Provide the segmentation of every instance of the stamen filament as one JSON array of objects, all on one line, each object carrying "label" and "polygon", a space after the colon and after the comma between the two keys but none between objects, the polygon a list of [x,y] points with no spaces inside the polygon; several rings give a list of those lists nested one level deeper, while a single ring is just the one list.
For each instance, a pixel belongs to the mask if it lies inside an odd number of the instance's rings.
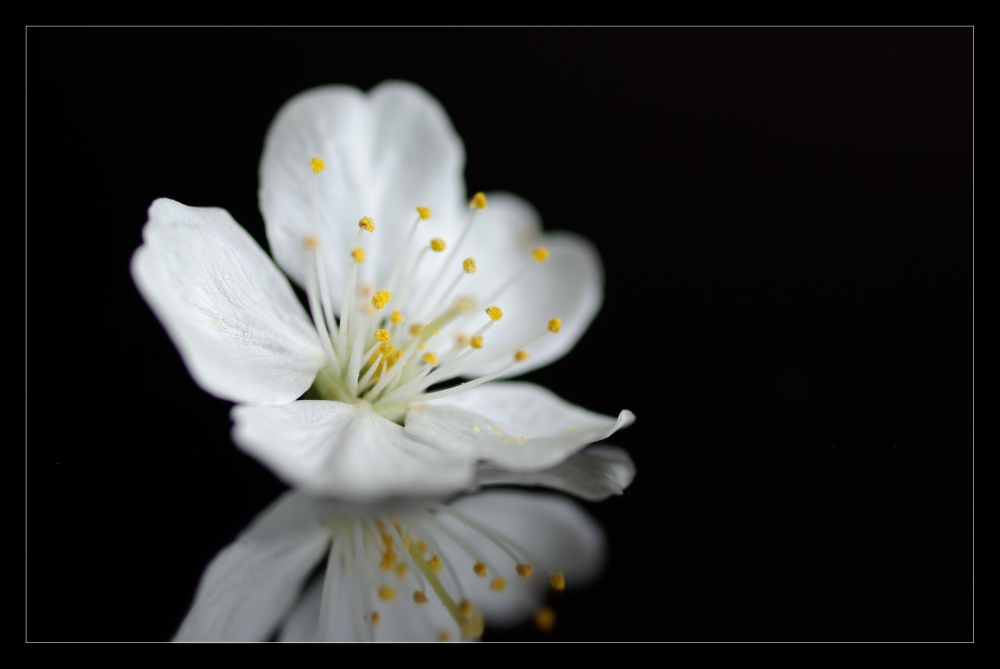
[{"label": "stamen filament", "polygon": [[321,302],[328,330],[332,333],[336,331],[336,322],[334,321],[327,279],[325,271],[325,263],[322,253],[322,245],[319,226],[318,185],[318,173],[314,169],[312,188],[312,200],[314,235],[317,242],[314,247]]},{"label": "stamen filament", "polygon": [[330,603],[335,575],[340,573],[340,564],[343,540],[338,533],[334,533],[331,542],[322,592],[319,627],[318,631],[320,641],[328,640]]},{"label": "stamen filament", "polygon": [[492,373],[466,383],[443,390],[425,394],[420,396],[420,401],[425,401],[448,396],[469,390],[482,384],[493,380],[503,374],[518,363],[515,361]]},{"label": "stamen filament", "polygon": [[452,261],[471,229],[474,220],[479,209],[475,207],[471,213],[464,228],[457,241],[451,248],[447,256],[438,273],[428,287],[427,292],[425,297],[425,301],[433,294],[435,287],[439,284]]},{"label": "stamen filament", "polygon": [[358,384],[358,376],[360,372],[362,359],[362,349],[366,327],[361,327],[358,330],[352,350],[348,370],[347,382],[349,392],[356,397]]},{"label": "stamen filament", "polygon": [[322,348],[328,359],[335,374],[340,376],[341,368],[338,359],[333,350],[330,337],[327,331],[317,299],[316,274],[314,268],[317,263],[318,258],[313,258],[311,263],[307,259],[306,276],[306,290],[312,318],[318,334]]},{"label": "stamen filament", "polygon": [[492,363],[505,358],[532,343],[551,331],[547,328],[525,339],[512,346],[508,347],[497,353],[489,356],[482,360],[478,360],[473,363],[468,364],[454,371],[452,378],[459,376],[472,369],[488,365]]},{"label": "stamen filament", "polygon": [[[358,262],[352,261],[348,272],[348,276],[345,286],[345,290],[341,308],[339,327],[339,346],[342,350],[346,345],[348,333],[349,316],[354,309],[354,298],[357,275]],[[357,248],[360,242],[361,236],[363,230],[359,228],[354,241],[353,248]],[[342,355],[347,354],[343,350]]]},{"label": "stamen filament", "polygon": [[402,248],[396,260],[395,266],[386,285],[386,289],[391,293],[395,290],[395,285],[403,266],[403,262],[408,251],[422,217],[419,213],[412,226],[408,235],[405,240]]}]

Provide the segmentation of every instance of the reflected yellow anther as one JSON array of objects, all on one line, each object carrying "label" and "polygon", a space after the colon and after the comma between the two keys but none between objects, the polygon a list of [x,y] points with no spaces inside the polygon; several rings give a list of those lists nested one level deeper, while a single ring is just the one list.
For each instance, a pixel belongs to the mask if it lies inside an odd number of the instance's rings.
[{"label": "reflected yellow anther", "polygon": [[401,562],[396,568],[396,573],[398,577],[402,579],[405,578],[408,572],[408,566],[405,562]]},{"label": "reflected yellow anther", "polygon": [[358,224],[359,228],[363,228],[369,232],[373,232],[375,228],[374,220],[370,217],[366,216],[360,219]]},{"label": "reflected yellow anther", "polygon": [[380,620],[380,613],[377,611],[373,611],[372,616],[372,624],[373,626],[377,626],[379,624]]},{"label": "reflected yellow anther", "polygon": [[393,540],[392,536],[385,532],[381,532],[380,535],[386,550],[391,550],[393,544]]},{"label": "reflected yellow anther", "polygon": [[472,348],[477,349],[481,349],[484,345],[484,339],[482,335],[476,335],[469,340],[469,344]]},{"label": "reflected yellow anther", "polygon": [[378,341],[383,342],[390,340],[390,334],[387,330],[383,329],[377,329],[374,334],[374,338]]},{"label": "reflected yellow anther", "polygon": [[525,350],[522,349],[516,352],[514,356],[515,361],[521,362],[526,360],[530,358],[530,354]]},{"label": "reflected yellow anther", "polygon": [[529,564],[516,564],[516,571],[518,575],[524,578],[527,578],[531,576],[533,572],[533,567]]},{"label": "reflected yellow anther", "polygon": [[464,260],[462,264],[464,270],[467,274],[471,274],[475,273],[477,268],[476,263],[474,259],[470,257]]},{"label": "reflected yellow anther", "polygon": [[394,551],[388,550],[384,553],[380,563],[380,570],[388,572],[397,564],[397,556]]},{"label": "reflected yellow anther", "polygon": [[473,567],[473,570],[476,575],[483,578],[487,575],[487,568],[485,564],[481,562],[476,562]]},{"label": "reflected yellow anther", "polygon": [[563,574],[560,570],[551,575],[550,579],[550,583],[551,587],[555,590],[560,591],[564,590],[565,586],[565,579]]},{"label": "reflected yellow anther", "polygon": [[409,537],[404,537],[404,546],[408,551],[411,545],[411,541]]},{"label": "reflected yellow anther", "polygon": [[537,628],[542,631],[550,631],[554,626],[556,622],[556,615],[553,609],[546,607],[540,607],[534,615],[534,621]]},{"label": "reflected yellow anther", "polygon": [[411,325],[409,329],[410,334],[415,336],[421,332],[424,326],[418,323],[414,323],[416,324]]},{"label": "reflected yellow anther", "polygon": [[532,255],[533,259],[537,262],[542,262],[546,261],[549,257],[549,250],[545,247],[538,247],[532,251]]},{"label": "reflected yellow anther", "polygon": [[366,253],[364,249],[359,246],[352,251],[351,255],[354,260],[359,264],[364,262],[366,258]]},{"label": "reflected yellow anther", "polygon": [[446,643],[451,641],[451,635],[448,631],[444,631],[439,632],[438,637],[438,641],[442,643]]},{"label": "reflected yellow anther", "polygon": [[413,594],[413,601],[419,604],[424,604],[428,602],[428,599],[425,593],[421,591],[415,591]]},{"label": "reflected yellow anther", "polygon": [[461,313],[466,313],[470,311],[475,308],[476,303],[474,299],[466,297],[456,300],[456,310]]},{"label": "reflected yellow anther", "polygon": [[485,311],[491,320],[496,321],[500,320],[502,318],[503,314],[502,310],[497,306],[494,305],[487,308]]},{"label": "reflected yellow anther", "polygon": [[463,615],[467,615],[471,614],[474,609],[472,602],[464,598],[459,604],[459,609]]},{"label": "reflected yellow anther", "polygon": [[381,531],[385,529],[385,524],[379,519],[375,519],[374,524],[376,528]]},{"label": "reflected yellow anther", "polygon": [[303,242],[304,247],[310,250],[316,250],[320,247],[319,240],[315,235],[309,234],[304,237]]},{"label": "reflected yellow anther", "polygon": [[548,323],[547,329],[553,333],[558,333],[561,328],[561,318],[552,318]]},{"label": "reflected yellow anther", "polygon": [[471,616],[471,619],[462,624],[460,627],[461,634],[463,639],[480,638],[483,633],[483,616],[477,613]]},{"label": "reflected yellow anther", "polygon": [[487,208],[487,198],[483,192],[477,192],[473,197],[470,203],[470,208],[480,209],[481,210]]},{"label": "reflected yellow anther", "polygon": [[391,294],[385,290],[378,290],[372,298],[372,305],[376,310],[380,310],[386,306],[391,300]]},{"label": "reflected yellow anther", "polygon": [[397,593],[396,589],[389,586],[381,586],[378,590],[378,597],[382,600],[387,602],[391,601],[395,598]]},{"label": "reflected yellow anther", "polygon": [[441,252],[445,250],[447,245],[443,239],[437,238],[433,238],[430,243],[430,248],[435,252]]},{"label": "reflected yellow anther", "polygon": [[436,354],[432,352],[427,352],[422,358],[423,361],[429,365],[434,366],[438,364],[438,358]]},{"label": "reflected yellow anther", "polygon": [[393,324],[398,325],[405,321],[405,319],[399,310],[395,310],[392,314],[389,319]]},{"label": "reflected yellow anther", "polygon": [[431,215],[431,209],[425,207],[417,206],[416,209],[419,215],[420,220],[426,220],[430,219]]},{"label": "reflected yellow anther", "polygon": [[434,555],[428,562],[427,560],[427,566],[436,572],[441,570],[443,564],[441,559],[438,555]]},{"label": "reflected yellow anther", "polygon": [[424,541],[422,539],[417,541],[416,547],[417,551],[421,554],[426,553],[428,549]]},{"label": "reflected yellow anther", "polygon": [[506,586],[506,581],[501,577],[496,577],[490,584],[491,589],[497,592],[500,592],[504,590]]},{"label": "reflected yellow anther", "polygon": [[318,157],[314,157],[310,159],[310,166],[315,174],[319,174],[324,170],[325,166],[324,160]]}]

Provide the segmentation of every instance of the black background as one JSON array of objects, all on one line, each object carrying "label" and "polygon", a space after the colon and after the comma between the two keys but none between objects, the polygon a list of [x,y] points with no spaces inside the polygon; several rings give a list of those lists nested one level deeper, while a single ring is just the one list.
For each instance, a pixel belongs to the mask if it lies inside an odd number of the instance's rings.
[{"label": "black background", "polygon": [[608,275],[604,307],[572,355],[527,376],[570,401],[607,414],[632,408],[639,420],[611,440],[632,453],[639,475],[623,497],[588,507],[609,534],[610,560],[601,582],[555,601],[560,625],[547,637],[527,625],[511,631],[488,629],[486,639],[833,640],[959,640],[972,638],[973,103],[971,29],[298,30],[28,29],[27,34],[27,246],[28,252],[27,637],[34,640],[161,640],[177,629],[205,563],[284,487],[229,443],[229,405],[200,391],[131,281],[127,266],[152,200],[163,195],[193,206],[223,206],[263,244],[263,223],[256,204],[257,168],[266,127],[283,101],[314,84],[347,83],[366,89],[387,78],[414,80],[442,102],[466,146],[469,190],[510,190],[536,205],[549,229],[573,229],[598,243]]}]

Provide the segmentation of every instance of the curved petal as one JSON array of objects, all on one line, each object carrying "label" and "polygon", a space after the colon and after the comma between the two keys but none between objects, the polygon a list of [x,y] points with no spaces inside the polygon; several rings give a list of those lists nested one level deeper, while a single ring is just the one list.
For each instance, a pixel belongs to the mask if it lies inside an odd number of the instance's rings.
[{"label": "curved petal", "polygon": [[230,414],[234,423],[232,438],[237,445],[272,469],[284,481],[308,493],[361,500],[400,495],[433,495],[449,493],[467,487],[473,479],[472,463],[468,459],[420,441],[408,435],[402,427],[374,413],[368,404],[353,405],[325,400],[304,400],[280,407],[235,406]]},{"label": "curved petal", "polygon": [[[581,586],[595,577],[603,565],[605,553],[604,533],[593,519],[571,500],[558,496],[520,491],[492,491],[467,496],[449,505],[454,510],[468,517],[527,551],[531,556],[520,554],[519,559],[535,568],[530,577],[522,579],[515,571],[516,563],[490,540],[460,520],[442,513],[438,516],[452,531],[482,554],[498,573],[489,573],[486,578],[478,578],[473,571],[474,559],[446,536],[437,536],[443,551],[458,574],[467,595],[484,614],[486,626],[515,624],[529,617],[544,599],[550,587],[548,570],[563,571],[568,588]],[[506,588],[501,592],[492,591],[490,584],[497,574],[506,580]]]},{"label": "curved petal", "polygon": [[325,360],[318,336],[284,276],[240,225],[224,209],[188,207],[169,199],[158,199],[149,208],[149,220],[143,229],[144,244],[132,256],[131,271],[138,288],[167,331],[196,382],[207,391],[223,399],[246,403],[279,404],[293,401],[308,389]]},{"label": "curved petal", "polygon": [[261,515],[235,542],[222,550],[207,567],[199,584],[192,607],[175,636],[175,641],[251,641],[269,638],[296,598],[303,582],[327,549],[329,538],[327,529],[315,522],[315,515],[320,508],[315,501],[296,494],[286,494]]},{"label": "curved petal", "polygon": [[588,411],[568,403],[541,386],[523,382],[493,382],[444,399],[413,405],[406,418],[406,432],[417,438],[478,460],[485,460],[512,471],[536,471],[552,467],[589,443],[603,439],[635,421],[631,411],[623,410],[617,419]]},{"label": "curved petal", "polygon": [[[589,326],[603,302],[603,270],[599,255],[592,243],[573,233],[561,231],[542,234],[540,215],[532,206],[517,196],[505,193],[490,193],[488,208],[480,213],[470,234],[467,253],[477,260],[477,272],[467,283],[467,292],[501,307],[505,316],[486,333],[486,347],[470,359],[470,363],[513,345],[545,329],[549,319],[560,318],[563,326],[558,334],[543,336],[527,348],[532,357],[512,368],[505,376],[522,374],[555,361],[570,351]],[[479,308],[474,316],[450,330],[448,335],[456,335],[460,331],[473,332],[487,321]],[[465,376],[478,376],[508,364],[511,360],[502,360],[470,370]],[[548,261],[537,263],[532,260],[532,250],[541,246],[549,251]],[[496,292],[527,265],[527,270],[497,297],[493,298]]]},{"label": "curved petal", "polygon": [[304,249],[301,240],[313,230],[311,157],[322,157],[326,168],[317,177],[321,238],[335,308],[339,308],[350,255],[361,216],[373,217],[376,227],[375,234],[363,236],[369,259],[361,266],[362,277],[379,283],[386,282],[416,215],[415,206],[431,207],[433,215],[428,224],[438,237],[452,234],[458,223],[455,211],[465,197],[462,175],[465,158],[462,143],[441,105],[423,89],[404,82],[385,82],[366,94],[347,86],[323,86],[298,94],[282,107],[268,131],[260,167],[260,205],[273,255],[279,264],[299,285],[304,285]]},{"label": "curved petal", "polygon": [[544,487],[567,493],[588,501],[601,501],[613,495],[621,495],[635,477],[635,466],[628,454],[620,448],[607,446],[594,446],[572,456],[552,469],[536,472],[513,472],[488,464],[480,465],[477,470],[476,481],[479,486],[508,485]]}]

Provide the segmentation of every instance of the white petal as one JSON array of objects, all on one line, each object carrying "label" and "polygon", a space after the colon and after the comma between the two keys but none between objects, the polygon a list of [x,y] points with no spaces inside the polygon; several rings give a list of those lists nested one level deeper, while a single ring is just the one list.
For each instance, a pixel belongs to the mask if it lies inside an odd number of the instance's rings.
[{"label": "white petal", "polygon": [[561,491],[589,501],[601,501],[613,495],[621,495],[634,478],[635,466],[626,452],[619,448],[607,446],[594,446],[572,456],[552,469],[536,472],[512,472],[494,465],[484,464],[477,469],[476,482],[480,486],[498,485],[537,486]]},{"label": "white petal", "polygon": [[[605,557],[604,531],[578,505],[563,497],[520,491],[496,491],[470,495],[451,504],[452,508],[511,540],[529,552],[549,569],[563,571],[569,589],[584,585],[599,573]],[[486,578],[477,578],[472,569],[475,560],[445,537],[439,539],[442,549],[458,574],[467,595],[484,614],[486,626],[515,624],[529,617],[543,601],[550,587],[548,576],[539,564],[535,564],[532,576],[526,579],[516,574],[514,561],[481,534],[442,513],[438,517],[463,539],[483,554],[499,574],[489,573]],[[489,584],[497,574],[505,579],[507,588],[501,592],[492,591]]]},{"label": "white petal", "polygon": [[241,226],[224,209],[188,207],[167,199],[157,199],[149,209],[149,220],[143,229],[144,244],[134,253],[130,267],[138,288],[171,337],[194,379],[203,389],[223,399],[246,403],[277,404],[291,402],[308,389],[325,360],[318,336],[284,276]]},{"label": "white petal", "polygon": [[286,494],[261,515],[235,542],[224,549],[209,564],[199,584],[192,607],[175,636],[175,641],[249,641],[269,638],[296,598],[305,579],[326,551],[329,540],[328,531],[314,519],[319,508],[316,502],[298,494]]},{"label": "white petal", "polygon": [[466,487],[473,479],[472,465],[468,458],[453,454],[409,436],[402,427],[374,413],[367,404],[355,405],[323,400],[304,400],[280,407],[236,406],[231,413],[234,424],[232,436],[235,443],[269,467],[287,483],[309,493],[362,500],[399,495],[433,495],[449,493]]},{"label": "white petal", "polygon": [[327,167],[318,177],[321,236],[335,309],[339,306],[358,220],[364,215],[375,219],[376,233],[363,235],[369,258],[361,267],[369,280],[385,282],[419,206],[431,207],[434,236],[454,236],[456,207],[465,199],[463,178],[464,149],[443,108],[427,92],[409,83],[385,82],[366,94],[346,86],[324,86],[296,95],[281,108],[268,132],[260,167],[260,203],[271,248],[279,265],[298,283],[304,284],[302,238],[313,230],[311,157],[322,157]]},{"label": "white petal", "polygon": [[634,416],[629,410],[622,411],[617,419],[588,411],[568,403],[543,387],[523,382],[493,382],[453,396],[412,406],[406,418],[406,432],[417,438],[478,460],[485,460],[514,471],[536,471],[552,467],[587,444],[603,439],[634,421]]},{"label": "white petal", "polygon": [[[480,213],[470,237],[468,253],[477,260],[477,273],[468,280],[468,288],[481,300],[486,300],[515,273],[530,262],[529,270],[494,300],[505,314],[486,334],[486,347],[471,358],[470,362],[513,345],[544,329],[551,318],[562,318],[562,328],[558,334],[547,334],[527,348],[532,357],[516,366],[505,376],[521,374],[548,364],[568,353],[584,333],[600,308],[603,300],[603,270],[598,252],[589,241],[572,233],[562,231],[542,233],[540,216],[532,206],[516,196],[504,193],[491,193],[488,197],[489,207]],[[470,334],[487,321],[481,308],[464,329]],[[547,261],[535,264],[531,259],[531,251],[540,246],[546,247],[550,254]],[[511,362],[503,360],[472,370],[465,376],[478,376]]]}]

